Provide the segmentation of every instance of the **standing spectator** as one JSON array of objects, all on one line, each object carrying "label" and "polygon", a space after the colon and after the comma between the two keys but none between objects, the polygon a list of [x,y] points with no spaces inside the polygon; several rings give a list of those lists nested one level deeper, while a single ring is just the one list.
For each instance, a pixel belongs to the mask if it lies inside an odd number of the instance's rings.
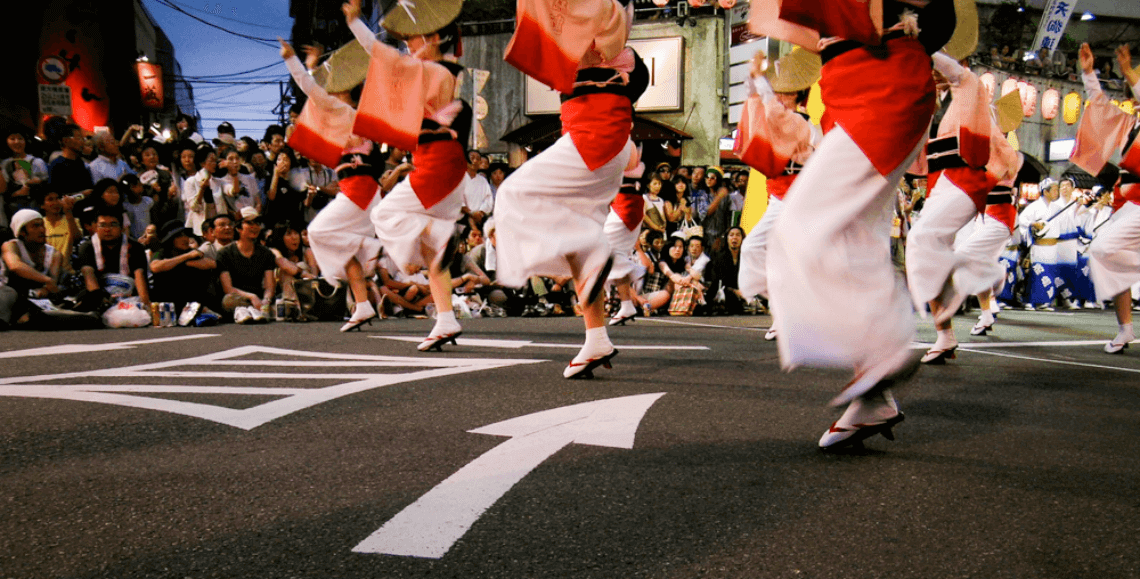
[{"label": "standing spectator", "polygon": [[122,206],[129,217],[129,234],[132,239],[141,240],[147,228],[151,223],[151,210],[155,201],[150,197],[144,195],[144,187],[139,178],[133,174],[126,174],[120,179],[119,186],[125,196],[122,202]]},{"label": "standing spectator", "polygon": [[696,222],[692,202],[691,193],[688,180],[680,176],[673,179],[673,200],[666,198],[667,224],[667,233],[670,234],[696,226]]},{"label": "standing spectator", "polygon": [[226,213],[235,216],[240,215],[241,210],[247,207],[252,207],[260,213],[260,193],[257,188],[256,182],[252,174],[242,173],[244,167],[240,154],[235,150],[230,148],[221,164],[227,173],[220,180],[222,187],[222,194],[218,207],[218,214]]},{"label": "standing spectator", "polygon": [[179,219],[184,220],[184,210],[181,200],[181,189],[175,182],[173,174],[165,167],[161,166],[158,145],[151,141],[144,144],[140,152],[140,157],[142,165],[139,178],[144,187],[144,195],[151,198],[153,202],[151,213],[151,223],[165,223],[170,220]]},{"label": "standing spectator", "polygon": [[267,154],[267,160],[271,163],[276,163],[278,155],[285,149],[285,136],[284,129],[279,125],[269,125],[266,129],[262,142]]},{"label": "standing spectator", "polygon": [[[302,160],[298,160],[288,174],[288,184],[293,191],[304,193],[303,211],[299,221],[294,219],[286,219],[295,223],[303,222],[310,223],[318,212],[326,206],[337,194],[339,190],[338,180],[335,171],[312,159],[305,159],[305,166],[298,166]],[[273,224],[281,221],[269,221]]]},{"label": "standing spectator", "polygon": [[88,169],[81,156],[83,152],[84,144],[83,130],[75,124],[67,124],[63,129],[59,141],[62,148],[59,156],[50,163],[48,169],[50,186],[62,196],[75,195],[85,196],[90,193],[94,185],[91,173]]},{"label": "standing spectator", "polygon": [[0,191],[6,191],[4,201],[0,206],[0,225],[8,224],[7,216],[13,214],[19,209],[31,205],[31,188],[48,180],[48,168],[43,160],[27,153],[25,134],[19,129],[8,131],[6,143],[9,152],[0,164]]},{"label": "standing spectator", "polygon": [[178,141],[188,140],[192,142],[196,145],[204,142],[204,138],[200,134],[196,132],[196,120],[183,112],[177,116],[176,124],[176,128],[178,132],[177,137]]},{"label": "standing spectator", "polygon": [[484,159],[478,151],[471,150],[468,154],[468,160],[467,171],[469,178],[463,197],[463,206],[461,210],[465,218],[464,222],[473,229],[480,227],[483,221],[492,211],[494,202],[492,190],[486,177],[479,171]]},{"label": "standing spectator", "polygon": [[232,124],[228,122],[222,122],[217,128],[216,132],[218,136],[214,141],[215,145],[220,148],[224,146],[227,150],[231,148],[235,145],[236,137],[236,133]]},{"label": "standing spectator", "polygon": [[272,252],[263,246],[260,241],[262,223],[257,211],[247,207],[242,213],[237,240],[218,253],[217,266],[224,296],[222,302],[223,308],[234,317],[236,323],[268,320],[268,309],[275,295],[276,285],[274,275],[276,260]]},{"label": "standing spectator", "polygon": [[200,147],[195,154],[196,164],[201,167],[196,173],[185,181],[182,192],[182,201],[184,205],[186,217],[186,225],[192,229],[196,235],[201,235],[202,222],[216,215],[216,203],[222,194],[222,183],[213,176],[218,164],[216,153],[211,147]]},{"label": "standing spectator", "polygon": [[714,254],[721,250],[723,241],[722,237],[730,225],[731,215],[728,186],[724,182],[723,170],[718,167],[711,167],[706,170],[705,181],[705,186],[710,198],[709,204],[705,210],[704,217],[701,221],[705,238],[713,240],[711,249]]},{"label": "standing spectator", "polygon": [[[143,246],[124,235],[121,211],[112,206],[102,206],[97,210],[96,225],[96,235],[82,249],[76,264],[83,276],[85,288],[90,294],[102,296],[125,297],[135,293],[149,309],[150,300],[147,279],[147,262]],[[119,284],[130,285],[128,290]]]},{"label": "standing spectator", "polygon": [[179,221],[173,220],[165,224],[160,231],[160,248],[153,252],[150,265],[152,273],[152,297],[155,302],[174,302],[176,311],[181,311],[188,302],[203,302],[203,296],[207,295],[212,272],[216,266],[216,262],[205,256],[203,250],[190,248],[192,231]]},{"label": "standing spectator", "polygon": [[283,150],[276,157],[276,161],[266,189],[266,220],[273,223],[282,223],[287,221],[295,223],[306,222],[305,218],[306,208],[311,205],[316,193],[294,188],[291,183],[292,157],[288,150]]},{"label": "standing spectator", "polygon": [[662,234],[666,233],[666,201],[660,196],[664,183],[660,176],[656,175],[651,175],[646,187],[645,200],[645,214],[643,220],[643,227],[649,230],[656,231]]},{"label": "standing spectator", "polygon": [[489,166],[489,174],[488,178],[491,191],[491,207],[493,211],[494,200],[499,187],[508,175],[509,169],[507,165],[503,163],[494,163]]},{"label": "standing spectator", "polygon": [[181,205],[181,195],[185,182],[196,174],[198,170],[198,166],[195,159],[196,157],[197,145],[192,141],[189,140],[179,141],[175,151],[175,168],[172,172],[175,186],[178,188],[178,201]]},{"label": "standing spectator", "polygon": [[[121,158],[120,153],[121,142],[116,140],[110,132],[98,132],[95,142],[99,155],[89,166],[92,180],[96,182],[102,179],[112,179],[117,181],[125,174],[135,174],[128,163]],[[128,136],[133,132],[142,130],[140,125],[132,125],[124,135],[123,141],[127,140]]]}]

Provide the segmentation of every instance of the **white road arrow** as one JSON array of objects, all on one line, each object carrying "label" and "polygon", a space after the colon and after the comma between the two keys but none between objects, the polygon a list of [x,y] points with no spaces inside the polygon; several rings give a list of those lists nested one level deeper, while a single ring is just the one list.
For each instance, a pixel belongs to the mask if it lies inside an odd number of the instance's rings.
[{"label": "white road arrow", "polygon": [[512,437],[462,468],[394,517],[352,550],[359,553],[377,553],[438,559],[442,557],[485,511],[531,471],[559,450],[572,443],[631,449],[638,425],[651,405],[666,393],[662,392],[595,401],[535,413],[469,431],[473,433]]},{"label": "white road arrow", "polygon": [[68,354],[131,349],[140,345],[213,337],[217,334],[194,334],[191,335],[123,342],[96,344],[67,344],[38,348],[0,352],[0,358],[10,358],[38,356]]}]

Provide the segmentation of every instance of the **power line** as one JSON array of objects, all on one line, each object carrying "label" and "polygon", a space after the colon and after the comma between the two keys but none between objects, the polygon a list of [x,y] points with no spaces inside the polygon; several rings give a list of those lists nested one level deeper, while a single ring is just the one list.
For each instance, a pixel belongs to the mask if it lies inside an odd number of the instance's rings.
[{"label": "power line", "polygon": [[213,79],[220,79],[225,77],[238,76],[244,75],[282,65],[283,61],[278,58],[276,61],[260,67],[244,71],[229,73],[210,75],[183,75],[179,79],[188,80]]},{"label": "power line", "polygon": [[175,4],[201,12],[215,16],[222,19],[246,25],[273,30],[278,30],[278,28],[231,18],[230,18],[216,14],[184,4],[172,0],[168,0],[171,4]]},{"label": "power line", "polygon": [[274,39],[257,37],[233,31],[223,27],[214,24],[187,12],[181,8],[171,3],[167,0],[154,0],[161,5],[185,15],[206,25],[239,37],[268,46],[278,46],[278,42]]}]

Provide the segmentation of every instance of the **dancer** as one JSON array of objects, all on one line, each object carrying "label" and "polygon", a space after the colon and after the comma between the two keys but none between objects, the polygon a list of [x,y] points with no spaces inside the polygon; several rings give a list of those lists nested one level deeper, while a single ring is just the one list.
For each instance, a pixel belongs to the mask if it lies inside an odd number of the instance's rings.
[{"label": "dancer", "polygon": [[610,210],[603,227],[605,235],[612,252],[613,265],[607,279],[614,284],[621,301],[620,308],[609,321],[609,325],[622,325],[638,316],[640,311],[639,304],[643,301],[637,294],[633,287],[633,282],[635,266],[632,260],[632,253],[637,243],[645,213],[645,199],[639,190],[640,180],[646,167],[639,160],[635,168],[624,171],[621,186],[616,197],[610,206]]},{"label": "dancer", "polygon": [[[352,31],[370,57],[370,68],[353,131],[413,153],[414,169],[372,208],[371,218],[381,245],[398,267],[407,272],[428,268],[429,285],[436,308],[436,321],[428,337],[417,346],[420,351],[441,350],[444,343],[455,343],[462,330],[451,306],[452,285],[449,269],[457,243],[455,223],[460,217],[468,178],[465,146],[469,136],[473,114],[468,103],[454,98],[459,75],[464,69],[452,60],[461,54],[458,27],[453,23],[463,4],[455,0],[419,0],[395,5],[381,23],[388,31],[403,38],[412,56],[401,55],[397,50],[377,41],[360,18],[360,0],[352,0],[341,7]],[[406,93],[393,93],[396,86],[406,87]]]},{"label": "dancer", "polygon": [[937,137],[927,145],[930,189],[921,215],[908,234],[906,246],[907,281],[916,306],[923,313],[928,302],[938,334],[934,345],[920,360],[927,364],[941,364],[954,357],[958,344],[951,321],[965,297],[993,287],[1003,276],[996,258],[1008,237],[1006,226],[999,223],[990,228],[987,221],[975,229],[964,242],[955,247],[955,235],[979,214],[984,214],[990,192],[1000,181],[1011,185],[1019,167],[1020,159],[992,117],[987,94],[978,76],[945,53],[933,55],[935,70],[949,82],[951,102],[939,125]]},{"label": "dancer", "polygon": [[[750,299],[758,295],[768,299],[767,253],[769,233],[782,212],[785,195],[822,137],[822,133],[808,118],[806,107],[811,87],[819,78],[821,63],[819,56],[797,47],[769,67],[765,53],[759,51],[753,59],[749,88],[750,96],[746,102],[734,151],[741,160],[767,177],[768,203],[764,215],[746,236],[741,249],[739,280],[741,294]],[[770,341],[778,337],[774,321],[763,338]]]},{"label": "dancer", "polygon": [[1041,196],[1022,211],[1019,217],[1019,224],[1029,242],[1030,270],[1027,274],[1029,283],[1026,309],[1052,311],[1054,300],[1071,298],[1077,262],[1077,242],[1078,234],[1075,216],[1076,209],[1070,201],[1073,189],[1071,180],[1065,179],[1059,183],[1051,178],[1046,178],[1039,186]]},{"label": "dancer", "polygon": [[[1105,347],[1105,353],[1120,354],[1135,338],[1132,320],[1130,287],[1140,280],[1140,185],[1132,183],[1122,184],[1119,188],[1120,197],[1127,200],[1111,218],[1089,246],[1089,265],[1097,300],[1113,300],[1119,329],[1118,333]],[[1090,102],[1080,125],[1072,161],[1090,174],[1098,175],[1111,155],[1122,148],[1121,168],[1133,175],[1140,174],[1140,147],[1135,146],[1139,129],[1135,116],[1127,115],[1111,104],[1100,88],[1094,65],[1094,58],[1088,44],[1082,44],[1079,54],[1083,80]],[[1117,61],[1134,96],[1140,94],[1140,69],[1132,69],[1130,49],[1125,45],[1116,49]]]},{"label": "dancer", "polygon": [[[378,180],[384,168],[384,156],[373,142],[351,133],[356,114],[357,99],[353,94],[364,79],[366,68],[362,66],[340,66],[325,73],[325,87],[320,86],[302,64],[289,44],[279,38],[281,53],[295,82],[308,97],[289,140],[290,146],[307,157],[336,168],[340,190],[332,201],[320,211],[308,226],[310,245],[323,276],[336,282],[347,281],[355,303],[350,319],[340,329],[341,333],[357,329],[378,316],[370,300],[366,278],[373,276],[380,247],[369,214],[380,199]],[[308,69],[315,69],[319,53],[306,47]],[[361,50],[349,44],[338,51]]]},{"label": "dancer", "polygon": [[[818,441],[822,449],[839,449],[877,434],[893,439],[892,428],[905,418],[889,390],[913,377],[918,365],[908,351],[915,332],[912,304],[895,273],[889,250],[890,221],[898,183],[919,152],[934,112],[935,90],[930,55],[946,44],[957,21],[968,22],[950,0],[932,0],[915,14],[907,4],[888,0],[882,3],[882,20],[850,18],[841,10],[815,12],[828,33],[863,39],[876,46],[839,38],[818,39],[814,31],[780,19],[778,1],[761,0],[752,7],[752,32],[789,39],[810,50],[822,46],[821,96],[826,107],[824,127],[829,130],[788,193],[783,213],[771,232],[768,276],[773,305],[779,313],[776,319],[781,364],[787,369],[805,365],[854,368],[855,376],[832,403],[848,407]],[[858,15],[859,2],[851,0],[845,13]],[[972,0],[961,5],[973,11]]]},{"label": "dancer", "polygon": [[[494,212],[498,225],[498,282],[520,288],[530,276],[573,276],[586,329],[585,344],[563,372],[565,378],[592,378],[595,367],[608,366],[617,352],[608,338],[601,290],[614,262],[603,231],[608,207],[620,187],[623,171],[637,165],[636,150],[629,138],[632,127],[632,106],[648,86],[648,70],[638,55],[625,45],[632,22],[632,2],[613,0],[579,0],[572,16],[567,14],[558,33],[548,29],[550,11],[563,8],[564,0],[523,0],[518,8],[518,25],[507,54],[507,62],[565,94],[561,109],[563,135],[555,144],[516,170],[499,188]],[[558,60],[571,53],[576,60]]]}]

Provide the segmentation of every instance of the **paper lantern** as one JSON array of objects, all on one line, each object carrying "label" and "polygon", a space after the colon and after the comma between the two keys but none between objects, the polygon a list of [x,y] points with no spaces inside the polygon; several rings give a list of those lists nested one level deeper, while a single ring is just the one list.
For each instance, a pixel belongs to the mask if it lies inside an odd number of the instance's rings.
[{"label": "paper lantern", "polygon": [[1041,110],[1043,119],[1048,120],[1052,120],[1056,118],[1060,109],[1060,97],[1059,92],[1054,88],[1050,88],[1043,94],[1041,102]]},{"label": "paper lantern", "polygon": [[1007,140],[1010,145],[1015,151],[1020,150],[1019,141],[1016,132],[1010,132],[1007,136]]},{"label": "paper lantern", "polygon": [[702,7],[706,4],[706,0],[689,0],[689,2],[688,2],[691,7],[698,8]]},{"label": "paper lantern", "polygon": [[1001,96],[1005,96],[1010,93],[1018,89],[1018,81],[1014,78],[1009,78],[1003,82],[1001,90]]},{"label": "paper lantern", "polygon": [[718,3],[722,9],[727,10],[733,8],[736,4],[736,0],[718,0]]},{"label": "paper lantern", "polygon": [[654,0],[654,2],[657,6],[662,7],[668,4],[670,0]]},{"label": "paper lantern", "polygon": [[1064,97],[1063,104],[1063,119],[1066,124],[1071,125],[1077,122],[1081,108],[1081,96],[1076,92],[1070,92]]},{"label": "paper lantern", "polygon": [[988,95],[988,99],[992,102],[996,86],[996,77],[991,72],[986,72],[980,76],[980,81],[986,89]]},{"label": "paper lantern", "polygon": [[1038,93],[1037,89],[1034,85],[1024,82],[1020,82],[1018,86],[1021,96],[1023,113],[1025,117],[1030,117],[1035,114],[1037,106],[1037,99]]},{"label": "paper lantern", "polygon": [[162,67],[158,64],[147,62],[136,62],[136,69],[139,79],[140,99],[144,107],[150,110],[162,110],[164,106],[164,93],[162,73]]}]

